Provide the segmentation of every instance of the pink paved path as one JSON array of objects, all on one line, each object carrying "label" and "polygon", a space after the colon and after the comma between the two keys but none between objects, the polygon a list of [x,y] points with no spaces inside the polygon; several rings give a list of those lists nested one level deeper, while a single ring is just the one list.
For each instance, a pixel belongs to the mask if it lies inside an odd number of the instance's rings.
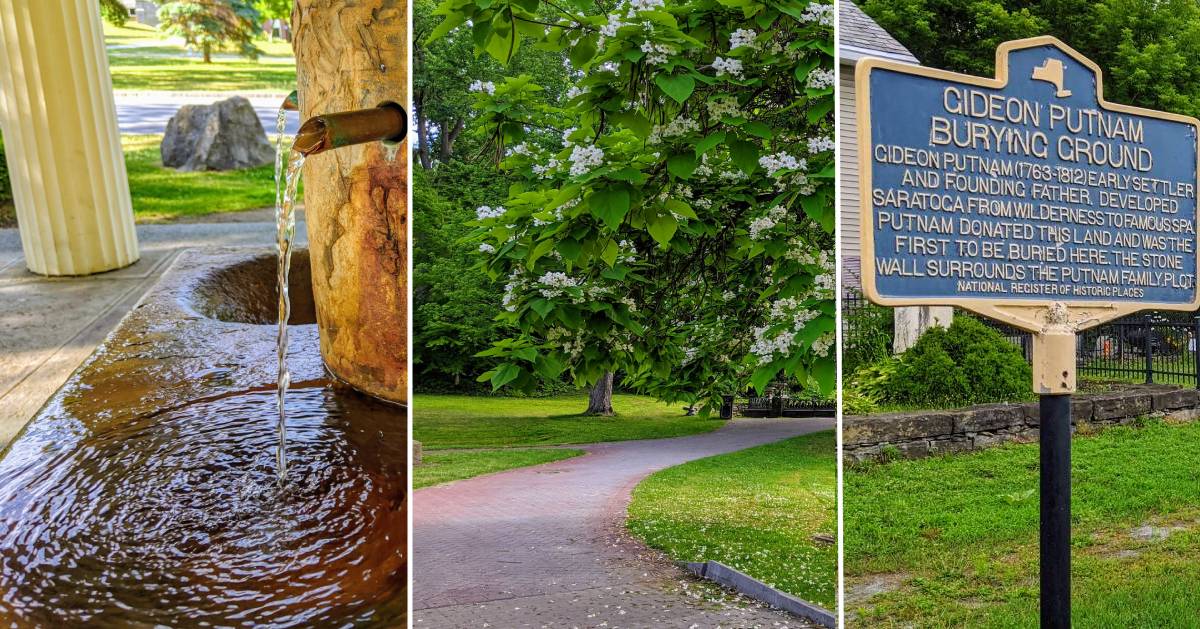
[{"label": "pink paved path", "polygon": [[754,606],[718,605],[681,591],[682,573],[661,556],[633,542],[624,532],[625,511],[633,487],[649,473],[688,461],[835,427],[833,419],[738,419],[711,433],[679,438],[586,445],[587,455],[550,464],[519,469],[419,490],[414,493],[413,617],[417,628],[470,627],[807,627],[792,616]]}]

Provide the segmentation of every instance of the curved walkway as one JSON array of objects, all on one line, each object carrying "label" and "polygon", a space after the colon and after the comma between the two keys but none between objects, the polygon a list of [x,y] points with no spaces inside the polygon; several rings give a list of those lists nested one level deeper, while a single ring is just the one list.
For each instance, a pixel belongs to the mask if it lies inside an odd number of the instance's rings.
[{"label": "curved walkway", "polygon": [[554,463],[508,471],[419,490],[413,493],[413,617],[417,628],[484,627],[797,627],[808,626],[789,615],[757,607],[720,604],[705,600],[666,558],[634,542],[624,531],[625,510],[633,487],[649,473],[695,459],[733,451],[835,427],[831,419],[738,419],[711,433],[679,438],[584,445],[587,455]]}]

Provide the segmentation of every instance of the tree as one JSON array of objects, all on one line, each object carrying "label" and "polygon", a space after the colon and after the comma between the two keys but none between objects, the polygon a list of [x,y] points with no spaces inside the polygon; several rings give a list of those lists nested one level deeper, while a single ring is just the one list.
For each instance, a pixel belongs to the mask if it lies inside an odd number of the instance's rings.
[{"label": "tree", "polygon": [[173,36],[181,37],[190,49],[202,51],[204,63],[211,63],[213,51],[229,47],[252,59],[256,59],[261,52],[254,44],[253,40],[258,31],[261,20],[258,12],[248,0],[170,0],[159,8],[158,15],[161,29]]},{"label": "tree", "polygon": [[[486,83],[501,79],[506,69],[493,58],[474,55],[471,29],[460,28],[432,41],[426,41],[442,18],[434,14],[435,4],[432,0],[417,0],[413,7],[414,46],[413,59],[413,112],[416,123],[418,161],[426,168],[431,168],[438,161],[445,162],[455,155],[455,146],[471,124],[473,95],[468,88],[475,81]],[[553,99],[560,98],[565,92],[565,84],[568,80],[562,52],[527,48],[516,52],[506,71],[529,74],[548,89],[547,96]]]},{"label": "tree", "polygon": [[547,97],[547,88],[526,74],[473,83],[474,108],[489,154],[522,179],[502,198],[477,208],[471,238],[479,244],[483,269],[505,287],[503,319],[516,331],[483,353],[499,363],[480,377],[494,386],[526,388],[564,374],[579,386],[591,386],[620,370],[625,385],[668,401],[702,402],[704,413],[719,406],[721,394],[784,377],[829,394],[834,387],[833,126],[833,11],[830,5],[800,2],[630,0],[612,11],[580,1],[565,4],[530,0],[444,0],[437,13],[446,16],[429,37],[434,41],[470,22],[474,49],[507,64],[528,45],[565,52],[571,64],[569,89],[561,102]]},{"label": "tree", "polygon": [[612,403],[614,373],[608,372],[601,377],[593,387],[589,395],[589,404],[585,414],[591,415],[606,416],[614,415]]},{"label": "tree", "polygon": [[102,18],[107,22],[118,27],[122,26],[128,21],[129,15],[129,9],[119,0],[99,0],[99,4]]},{"label": "tree", "polygon": [[491,167],[455,159],[438,165],[436,170],[413,168],[413,238],[419,245],[413,251],[413,362],[416,373],[413,381],[428,391],[448,385],[457,389],[464,375],[471,381],[490,366],[487,360],[474,355],[488,348],[491,340],[506,333],[505,325],[495,320],[501,310],[502,288],[495,285],[475,263],[476,244],[462,241],[471,229],[464,224],[474,216],[474,207],[507,190],[508,182]]},{"label": "tree", "polygon": [[979,75],[992,76],[995,46],[1003,41],[1047,34],[1054,35],[1098,63],[1105,73],[1105,98],[1112,101],[1200,116],[1200,67],[1194,61],[1200,57],[1200,6],[1193,0],[1164,0],[1156,3],[1143,0],[944,0],[865,0],[861,8],[913,52],[924,65]]},{"label": "tree", "polygon": [[[285,25],[283,29],[284,38],[290,41],[290,31],[286,25],[292,13],[294,4],[294,0],[255,0],[254,6],[264,21],[283,20]],[[274,30],[273,26],[269,32],[269,37],[273,39],[274,35]]]}]

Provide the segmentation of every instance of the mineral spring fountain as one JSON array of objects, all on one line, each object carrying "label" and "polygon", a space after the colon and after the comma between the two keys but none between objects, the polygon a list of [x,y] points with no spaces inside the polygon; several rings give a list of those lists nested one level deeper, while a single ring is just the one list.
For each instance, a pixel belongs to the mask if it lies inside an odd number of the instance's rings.
[{"label": "mineral spring fountain", "polygon": [[[299,44],[301,98],[291,104],[309,115],[298,136],[278,194],[278,252],[241,248],[212,248],[183,252],[161,281],[0,456],[0,618],[10,626],[403,626],[406,621],[407,450],[405,325],[406,155],[393,144],[405,135],[406,115],[379,86],[363,88],[361,76],[305,99],[313,54],[333,54],[339,47],[315,42],[310,50]],[[295,187],[304,163],[310,248],[293,251]],[[361,99],[345,113],[313,116],[314,112]],[[387,71],[387,64],[371,63],[372,72]],[[403,12],[376,19],[403,20]]]}]

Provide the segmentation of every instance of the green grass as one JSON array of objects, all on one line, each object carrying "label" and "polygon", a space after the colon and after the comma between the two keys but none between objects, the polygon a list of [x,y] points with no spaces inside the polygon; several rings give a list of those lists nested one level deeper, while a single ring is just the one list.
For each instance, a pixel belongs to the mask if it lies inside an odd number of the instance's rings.
[{"label": "green grass", "polygon": [[236,171],[210,172],[179,172],[162,166],[160,150],[161,135],[122,135],[122,142],[135,215],[138,221],[158,221],[181,217],[252,209],[273,206],[275,200],[274,165]]},{"label": "green grass", "polygon": [[570,458],[584,454],[583,450],[559,448],[547,448],[543,449],[524,449],[469,451],[442,451],[423,454],[422,464],[413,468],[413,485],[415,489],[515,468],[536,465]]},{"label": "green grass", "polygon": [[[848,627],[1032,627],[1038,623],[1038,445],[1010,445],[970,454],[848,468],[844,484],[845,568],[848,584]],[[1174,425],[1147,419],[1143,427],[1117,427],[1073,440],[1073,618],[1079,627],[1194,627],[1200,601],[1200,493],[1200,424]],[[1129,532],[1145,524],[1183,527],[1162,542],[1135,540]],[[891,583],[884,593],[855,601],[855,587],[871,580]]]},{"label": "green grass", "polygon": [[663,550],[674,559],[684,561],[717,560],[780,589],[833,610],[835,605],[837,545],[813,541],[813,534],[836,534],[836,444],[833,432],[821,432],[719,456],[697,460],[652,474],[635,488],[628,512],[628,528],[650,546]]},{"label": "green grass", "polygon": [[[129,22],[125,27],[118,28],[105,23],[105,36],[114,89],[136,91],[260,91],[289,92],[295,89],[296,75],[290,44],[280,41],[273,42],[259,41],[256,45],[266,53],[256,62],[241,58],[216,57],[209,65],[198,58],[184,56],[187,51],[183,46],[172,42],[155,29]],[[130,45],[138,46],[134,48],[111,48]]]},{"label": "green grass", "polygon": [[621,394],[613,395],[613,406],[618,415],[614,417],[593,417],[579,414],[587,407],[587,397],[584,393],[544,398],[511,398],[451,395],[416,395],[412,404],[414,436],[427,449],[452,448],[481,448],[517,446],[573,444],[683,436],[711,431],[723,424],[721,420],[684,416],[680,405],[663,404],[647,397]]}]

